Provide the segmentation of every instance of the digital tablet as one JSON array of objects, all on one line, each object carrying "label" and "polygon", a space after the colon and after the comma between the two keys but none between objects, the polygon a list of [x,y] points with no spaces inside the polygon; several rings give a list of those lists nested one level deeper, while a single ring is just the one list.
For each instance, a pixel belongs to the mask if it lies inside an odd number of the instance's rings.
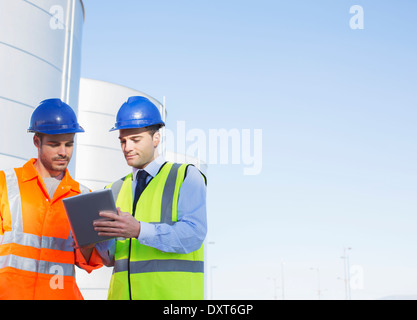
[{"label": "digital tablet", "polygon": [[93,221],[105,218],[99,216],[99,211],[114,211],[117,215],[117,211],[111,189],[102,189],[104,190],[95,191],[90,193],[77,195],[72,197],[63,199],[63,203],[66,211],[77,247],[81,247],[114,238],[115,237],[109,237],[99,236],[97,231],[94,230]]}]

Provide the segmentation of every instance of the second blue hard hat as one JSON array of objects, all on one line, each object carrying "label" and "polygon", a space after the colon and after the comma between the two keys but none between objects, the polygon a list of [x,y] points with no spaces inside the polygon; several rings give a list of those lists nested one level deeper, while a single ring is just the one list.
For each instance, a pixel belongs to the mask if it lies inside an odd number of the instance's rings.
[{"label": "second blue hard hat", "polygon": [[70,106],[59,99],[48,99],[41,102],[39,106],[34,111],[31,116],[30,125],[28,132],[41,133],[53,135],[58,134],[62,134],[84,132],[84,129],[79,124],[75,113]]},{"label": "second blue hard hat", "polygon": [[162,119],[159,111],[157,107],[150,100],[145,97],[141,96],[133,96],[128,99],[120,108],[118,112],[116,117],[116,121],[115,125],[110,131],[125,129],[142,128],[154,125],[159,125],[164,126],[165,124]]}]

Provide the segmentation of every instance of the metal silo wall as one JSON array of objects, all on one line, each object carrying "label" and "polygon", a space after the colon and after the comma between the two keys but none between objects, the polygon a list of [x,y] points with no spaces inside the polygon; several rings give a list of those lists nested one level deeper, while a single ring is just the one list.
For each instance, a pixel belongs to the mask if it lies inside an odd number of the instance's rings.
[{"label": "metal silo wall", "polygon": [[[50,98],[60,98],[74,108],[77,114],[78,95],[81,60],[81,45],[84,14],[82,0],[0,0],[0,153],[0,170],[19,166],[26,162],[29,158],[38,156],[32,141],[32,135],[26,132],[29,125],[30,117],[35,107],[43,100]],[[74,166],[75,160],[69,166],[71,174],[75,171]]]}]

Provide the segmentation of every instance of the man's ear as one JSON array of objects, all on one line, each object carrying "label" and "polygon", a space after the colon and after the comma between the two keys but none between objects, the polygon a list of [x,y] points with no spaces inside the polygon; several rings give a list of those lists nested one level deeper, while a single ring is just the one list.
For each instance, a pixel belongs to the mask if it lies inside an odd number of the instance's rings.
[{"label": "man's ear", "polygon": [[159,132],[155,132],[153,136],[153,142],[154,148],[157,148],[160,142],[161,136],[160,137],[160,132],[158,131]]},{"label": "man's ear", "polygon": [[39,149],[41,145],[40,137],[39,136],[35,134],[33,137],[33,142],[35,146],[35,147]]}]

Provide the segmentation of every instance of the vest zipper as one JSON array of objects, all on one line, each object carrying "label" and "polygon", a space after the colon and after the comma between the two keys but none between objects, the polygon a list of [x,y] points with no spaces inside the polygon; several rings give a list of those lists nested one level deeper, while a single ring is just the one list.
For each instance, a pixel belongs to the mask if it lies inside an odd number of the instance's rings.
[{"label": "vest zipper", "polygon": [[131,251],[131,241],[133,240],[129,239],[129,247],[128,264],[127,268],[128,274],[128,282],[129,296],[129,300],[132,300],[131,288],[130,271],[130,267]]}]

